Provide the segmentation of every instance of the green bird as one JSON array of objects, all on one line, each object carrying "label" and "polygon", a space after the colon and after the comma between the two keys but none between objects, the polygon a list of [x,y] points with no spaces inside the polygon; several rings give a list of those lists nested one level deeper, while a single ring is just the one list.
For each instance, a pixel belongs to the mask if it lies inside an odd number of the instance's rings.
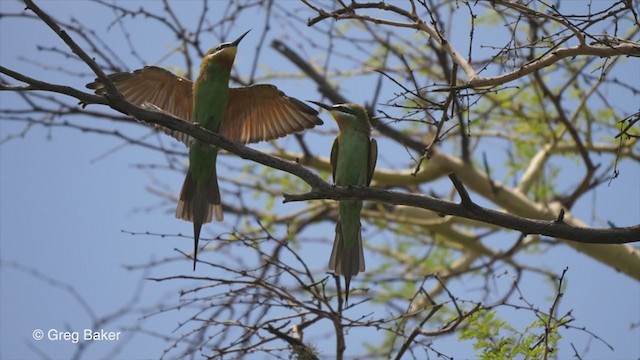
[{"label": "green bird", "polygon": [[[109,76],[121,94],[133,104],[158,109],[222,135],[227,138],[244,144],[274,139],[322,124],[314,109],[298,100],[287,96],[273,85],[263,84],[229,89],[230,75],[240,41],[247,35],[248,31],[234,41],[223,43],[208,51],[202,60],[199,75],[194,83],[159,67],[150,66],[131,72],[116,73]],[[198,245],[202,224],[212,221],[214,216],[218,222],[224,220],[216,172],[216,161],[219,148],[193,139],[186,134],[164,128],[162,130],[189,146],[189,166],[176,210],[176,217],[194,223],[194,272],[196,268]],[[105,86],[97,80],[86,86],[99,94],[106,94]]]},{"label": "green bird", "polygon": [[[339,132],[333,143],[330,159],[334,183],[339,186],[369,186],[375,169],[377,158],[377,145],[376,140],[371,138],[371,125],[366,110],[361,106],[352,103],[340,104],[331,106],[311,101],[313,103],[329,111],[338,124]],[[346,295],[347,303],[351,278],[360,272],[365,270],[365,265],[363,249],[360,216],[363,204],[361,200],[343,200],[338,203],[339,214],[336,226],[334,243],[328,267],[338,275],[343,275],[345,279]]]}]

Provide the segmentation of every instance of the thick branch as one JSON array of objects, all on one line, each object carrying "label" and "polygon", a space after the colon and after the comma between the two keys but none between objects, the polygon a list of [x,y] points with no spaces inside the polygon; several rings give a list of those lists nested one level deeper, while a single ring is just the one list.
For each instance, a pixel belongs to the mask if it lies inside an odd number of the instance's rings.
[{"label": "thick branch", "polygon": [[468,204],[469,198],[461,203],[456,203],[428,196],[364,187],[336,187],[314,189],[308,193],[296,195],[284,194],[284,202],[301,201],[321,199],[346,200],[344,199],[374,200],[396,205],[403,205],[427,209],[442,215],[451,215],[479,221],[519,231],[528,234],[538,234],[563,239],[584,243],[599,244],[619,244],[640,241],[640,225],[621,228],[602,229],[578,227],[561,222],[530,219],[502,212],[481,207],[474,203]]},{"label": "thick branch", "polygon": [[512,81],[530,74],[536,71],[549,66],[565,58],[590,55],[592,56],[609,57],[627,55],[629,56],[640,57],[640,45],[634,44],[625,44],[627,43],[616,46],[593,46],[585,45],[559,49],[544,57],[524,65],[518,69],[506,74],[503,74],[498,76],[485,78],[477,77],[469,79],[468,85],[475,88],[501,85]]},{"label": "thick branch", "polygon": [[86,93],[67,86],[53,84],[34,79],[30,77],[12,70],[0,65],[0,73],[7,75],[17,80],[29,84],[26,86],[15,86],[4,83],[0,83],[0,91],[30,91],[39,90],[52,92],[67,95],[75,98],[86,104],[90,103],[103,104],[108,104],[104,97]]},{"label": "thick branch", "polygon": [[[527,218],[541,219],[549,221],[555,220],[561,209],[554,203],[544,205],[536,203],[528,198],[522,193],[489,178],[486,174],[456,158],[436,150],[431,160],[435,165],[454,173],[473,191],[484,196],[489,200],[511,213]],[[569,241],[568,245],[585,254],[640,281],[640,250],[629,245],[593,244]],[[579,228],[588,227],[583,222],[567,213],[564,218],[564,222]],[[636,241],[640,240],[640,236],[636,236]]]}]

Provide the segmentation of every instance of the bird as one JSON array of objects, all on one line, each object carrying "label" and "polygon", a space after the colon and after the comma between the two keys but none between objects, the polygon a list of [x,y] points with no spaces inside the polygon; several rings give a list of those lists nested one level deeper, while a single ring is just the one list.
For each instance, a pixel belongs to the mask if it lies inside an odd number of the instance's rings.
[{"label": "bird", "polygon": [[[332,146],[330,160],[334,184],[340,186],[370,186],[377,160],[377,141],[371,137],[371,124],[366,109],[359,105],[351,103],[328,105],[313,101],[309,101],[323,108],[328,110],[339,126],[339,132]],[[329,269],[334,271],[338,275],[343,275],[345,280],[346,296],[347,304],[351,278],[359,273],[365,271],[365,265],[360,217],[363,204],[362,200],[339,200],[338,205],[339,211],[335,231],[335,237],[329,263]]]},{"label": "bird", "polygon": [[[158,66],[149,66],[130,72],[115,73],[108,76],[125,99],[133,104],[165,112],[219,134],[226,138],[244,144],[271,140],[323,124],[316,110],[301,101],[286,95],[274,85],[262,84],[233,88],[229,87],[230,75],[239,43],[248,34],[249,30],[232,42],[225,42],[209,50],[202,59],[199,74],[194,83]],[[224,219],[216,171],[216,161],[219,148],[202,142],[178,131],[162,128],[164,132],[189,146],[189,165],[176,209],[175,217],[193,223],[194,243],[193,270],[196,269],[198,245],[202,224],[211,222],[214,217],[218,222]],[[86,86],[98,95],[106,95],[106,87],[97,79]]]}]

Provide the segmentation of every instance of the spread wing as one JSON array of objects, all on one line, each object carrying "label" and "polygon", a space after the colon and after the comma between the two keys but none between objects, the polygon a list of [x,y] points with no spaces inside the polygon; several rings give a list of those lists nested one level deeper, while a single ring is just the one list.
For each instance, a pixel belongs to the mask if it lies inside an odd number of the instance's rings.
[{"label": "spread wing", "polygon": [[[125,99],[134,104],[140,106],[152,104],[144,107],[154,110],[154,106],[168,113],[191,122],[192,102],[192,91],[193,83],[159,67],[147,66],[141,69],[130,72],[124,72],[108,75]],[[103,95],[107,92],[103,84],[97,80],[86,85],[88,89],[94,89],[96,94]],[[188,135],[158,126],[166,133],[183,142],[188,144]]]},{"label": "spread wing", "polygon": [[377,143],[375,139],[371,139],[369,144],[368,161],[367,185],[368,187],[370,184],[374,174],[377,161],[377,157],[378,153]]},{"label": "spread wing", "polygon": [[[298,100],[287,96],[273,85],[255,85],[247,87],[229,89],[228,102],[221,130],[222,135],[232,140],[242,143],[250,143],[274,139],[322,124],[315,110]],[[123,96],[129,101],[139,106],[143,106],[149,109],[161,110],[191,122],[193,83],[166,70],[155,66],[148,66],[132,72],[115,73],[109,76]],[[188,145],[190,141],[188,135],[162,127],[158,127],[171,136]],[[96,94],[103,95],[106,91],[102,83],[96,81],[87,85],[87,88],[94,89]]]},{"label": "spread wing", "polygon": [[261,84],[240,88],[230,88],[227,108],[225,112],[225,119],[221,128],[221,135],[243,144],[271,140],[314,127],[323,123],[317,116],[317,111],[296,99],[289,97],[272,85]]},{"label": "spread wing", "polygon": [[[130,102],[139,106],[146,102],[154,105],[165,111],[183,119],[190,121],[192,108],[192,89],[193,83],[166,70],[155,66],[147,66],[142,69],[136,70],[132,72],[125,72],[112,74],[108,76],[114,83],[123,96]],[[87,88],[94,89],[96,94],[103,95],[107,92],[103,84],[98,81],[87,84]]]}]

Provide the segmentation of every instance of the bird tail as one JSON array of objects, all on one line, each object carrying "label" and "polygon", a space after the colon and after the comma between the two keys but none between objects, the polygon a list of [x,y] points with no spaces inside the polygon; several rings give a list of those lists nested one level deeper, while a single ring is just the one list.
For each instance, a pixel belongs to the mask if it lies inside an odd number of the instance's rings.
[{"label": "bird tail", "polygon": [[214,216],[218,222],[223,220],[223,214],[215,167],[213,167],[211,176],[208,177],[209,181],[203,186],[198,186],[198,182],[193,178],[191,168],[187,172],[182,188],[179,201],[176,210],[176,218],[182,219],[188,221],[193,222],[194,226],[194,271],[196,266],[198,245],[202,224],[211,222]]},{"label": "bird tail", "polygon": [[[362,241],[361,224],[359,220],[356,221],[355,241],[351,242],[346,242],[344,234],[348,232],[343,229],[341,219],[336,224],[335,238],[329,264],[329,268],[334,271],[337,275],[343,275],[345,279],[346,295],[346,300],[348,303],[348,298],[351,278],[360,272],[365,270],[365,265]],[[345,244],[349,243],[349,246]]]}]

